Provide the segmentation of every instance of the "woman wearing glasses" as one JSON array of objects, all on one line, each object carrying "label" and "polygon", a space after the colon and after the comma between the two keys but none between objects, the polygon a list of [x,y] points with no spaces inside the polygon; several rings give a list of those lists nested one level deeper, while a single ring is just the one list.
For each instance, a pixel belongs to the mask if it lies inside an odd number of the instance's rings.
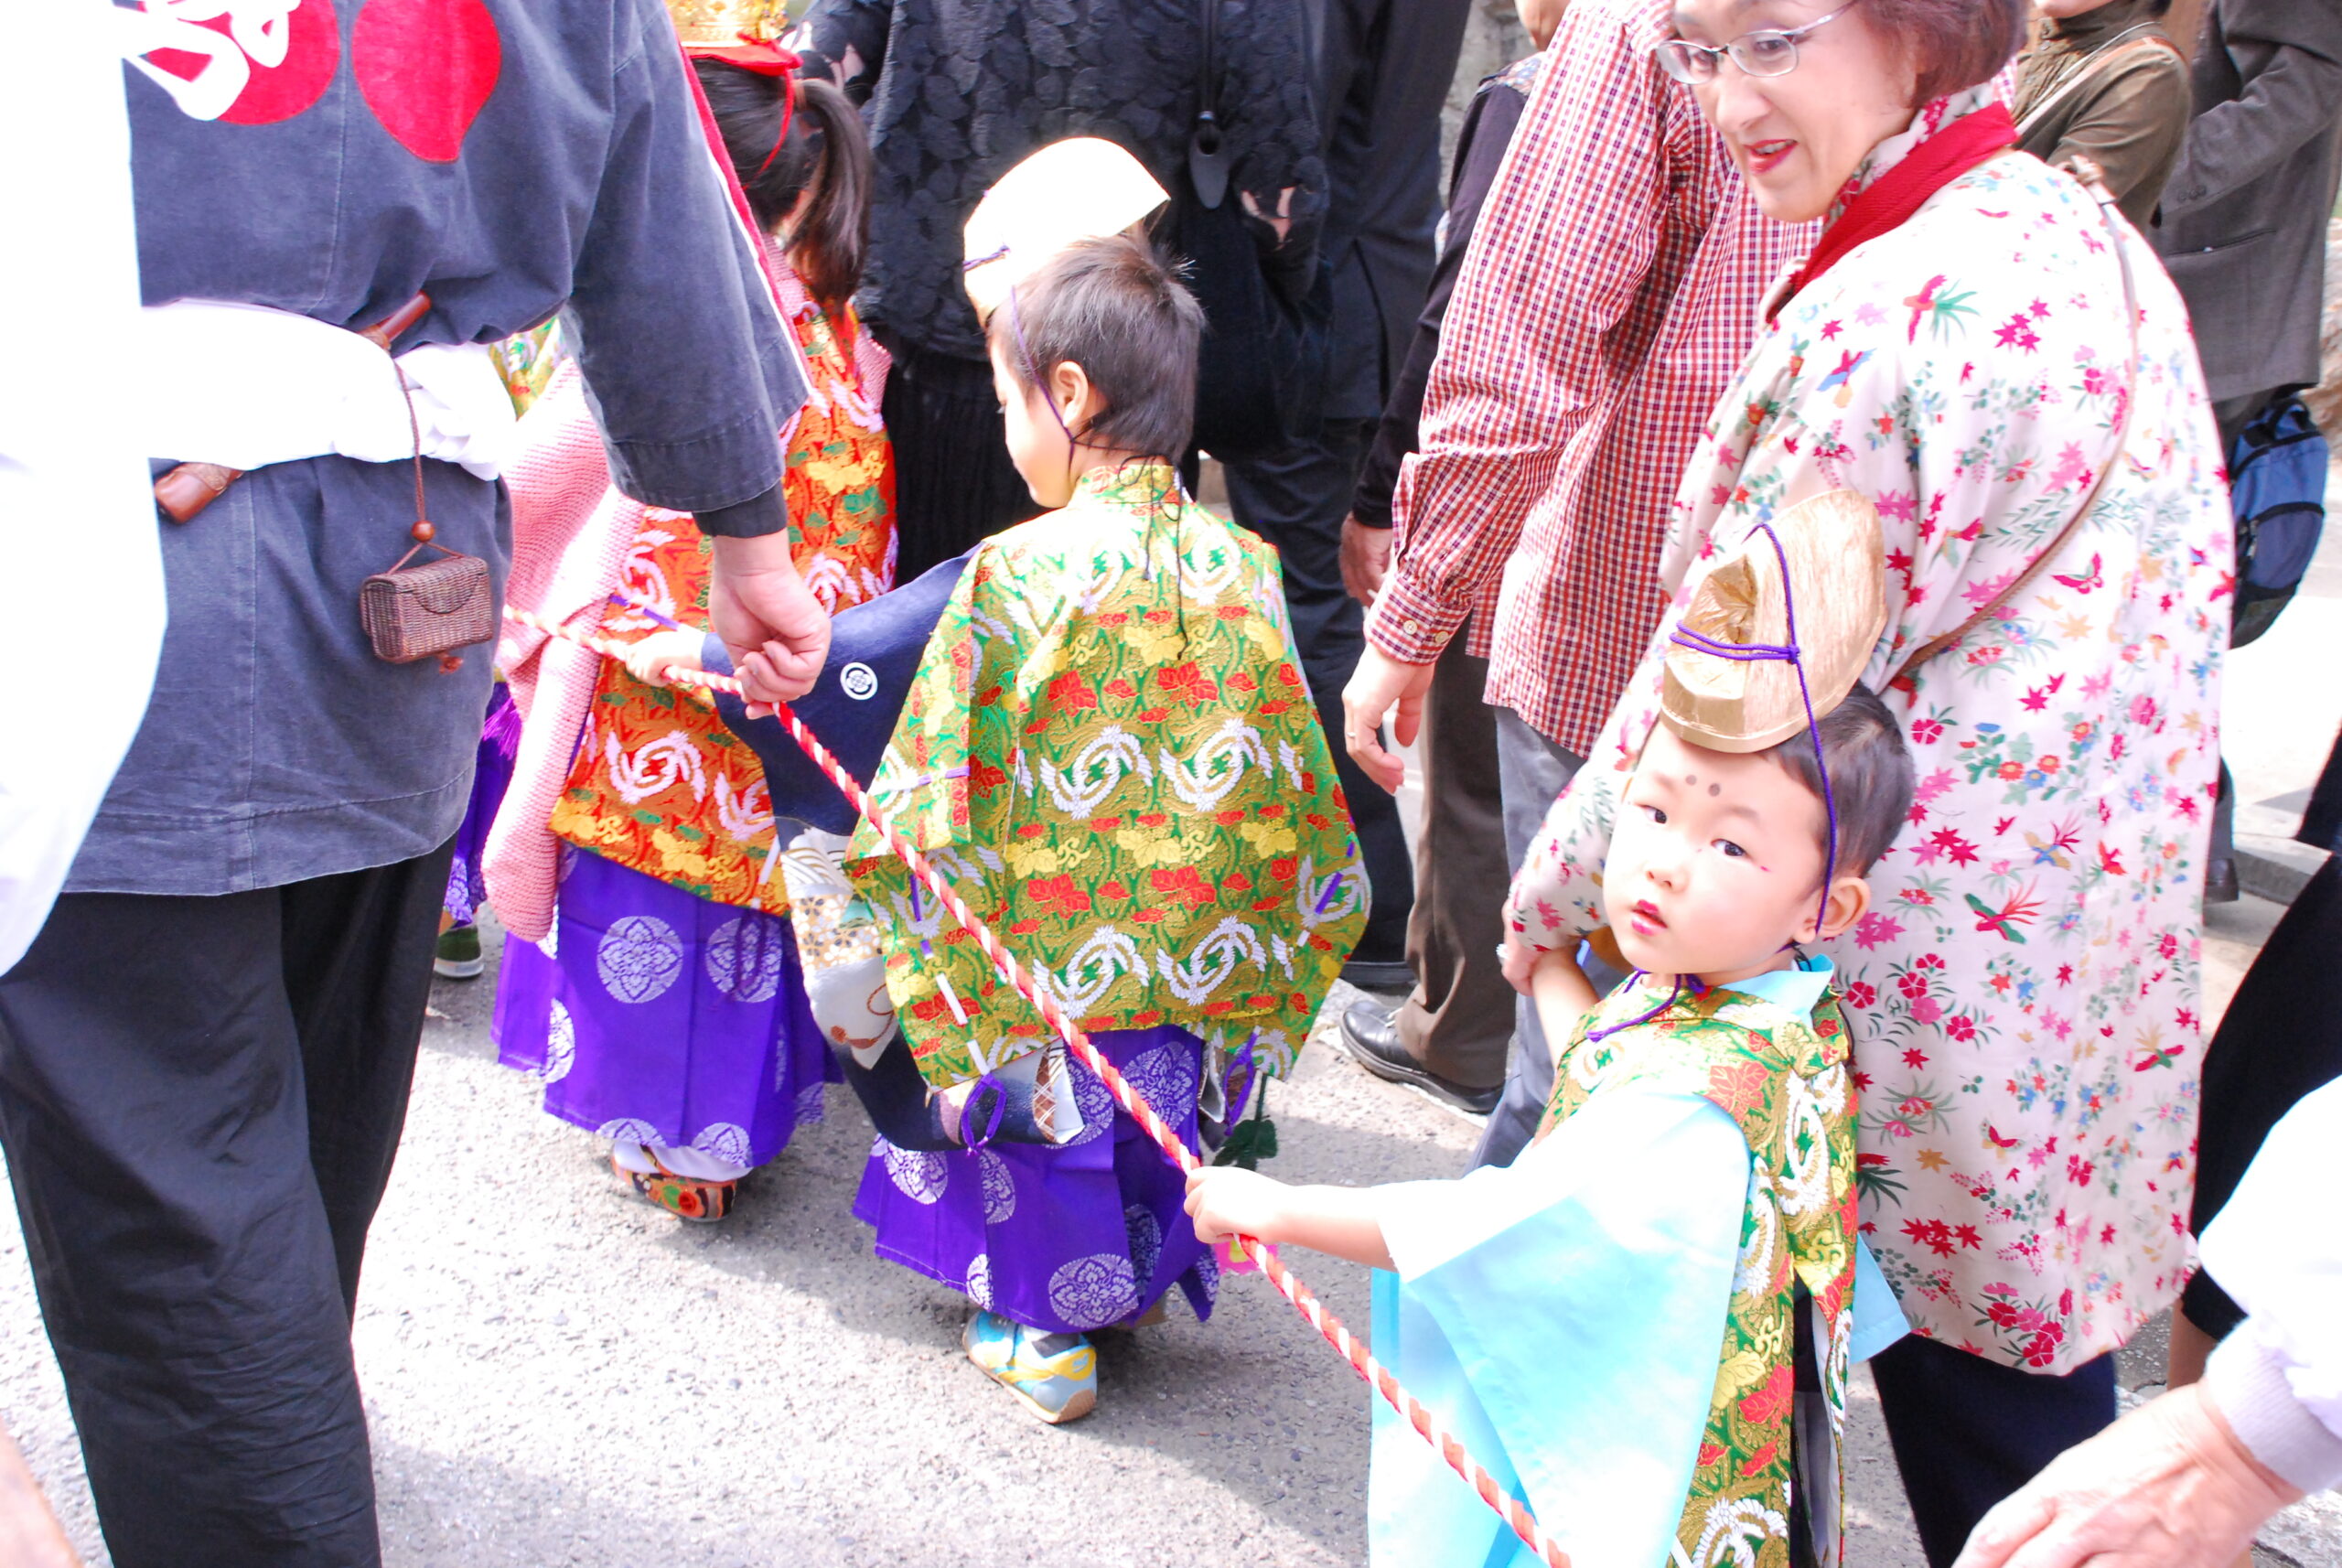
[{"label": "woman wearing glasses", "polygon": [[[1812,255],[1778,285],[1682,479],[1662,569],[1675,604],[1652,647],[1661,650],[1703,566],[1808,497],[1849,488],[1874,502],[1883,537],[1889,621],[1863,676],[1902,720],[1921,781],[1909,824],[1874,875],[1877,905],[1836,949],[1858,1070],[1864,1227],[1917,1332],[1873,1364],[1929,1561],[1948,1564],[1979,1516],[2061,1450],[2114,1417],[2113,1349],[2175,1296],[2190,1266],[2184,1240],[2201,1044],[2197,910],[2211,796],[2230,551],[2217,439],[2181,302],[2135,230],[2071,177],[2023,153],[1993,80],[2021,40],[2022,0],[1679,0],[1657,46],[1661,65],[1696,98],[1769,217],[1826,223]],[[1595,881],[1620,788],[1656,712],[1660,663],[1654,650],[1549,819],[1513,891],[1509,974],[1604,923]]]}]

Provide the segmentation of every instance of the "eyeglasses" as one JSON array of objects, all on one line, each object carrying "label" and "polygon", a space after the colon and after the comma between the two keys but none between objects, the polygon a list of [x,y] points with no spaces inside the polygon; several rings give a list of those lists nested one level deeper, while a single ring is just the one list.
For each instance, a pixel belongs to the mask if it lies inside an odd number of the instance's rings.
[{"label": "eyeglasses", "polygon": [[1673,79],[1689,86],[1714,81],[1726,54],[1744,74],[1753,77],[1776,78],[1793,72],[1798,63],[1798,40],[1845,14],[1859,0],[1849,0],[1847,4],[1801,27],[1789,29],[1758,29],[1746,32],[1722,47],[1699,45],[1677,38],[1660,42],[1654,50],[1659,64]]}]

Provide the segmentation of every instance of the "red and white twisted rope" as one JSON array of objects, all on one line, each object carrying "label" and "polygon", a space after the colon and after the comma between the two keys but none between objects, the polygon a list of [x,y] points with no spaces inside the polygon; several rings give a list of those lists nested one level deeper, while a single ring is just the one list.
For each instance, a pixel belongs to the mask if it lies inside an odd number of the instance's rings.
[{"label": "red and white twisted rope", "polygon": [[[1037,1007],[1076,1058],[1098,1076],[1113,1098],[1184,1174],[1200,1165],[1194,1154],[1015,958],[871,797],[785,703],[773,707],[790,736],[930,892],[976,940],[1003,979]],[[1549,1568],[1570,1568],[1569,1557],[1543,1531],[1523,1503],[1509,1496],[1428,1409],[1414,1398],[1284,1262],[1273,1245],[1241,1236],[1235,1245],[1258,1262],[1263,1273],[1313,1328],[1423,1437]],[[503,613],[515,622],[623,661],[628,645],[553,622],[509,606]],[[672,666],[666,672],[669,681],[744,696],[737,679]]]}]

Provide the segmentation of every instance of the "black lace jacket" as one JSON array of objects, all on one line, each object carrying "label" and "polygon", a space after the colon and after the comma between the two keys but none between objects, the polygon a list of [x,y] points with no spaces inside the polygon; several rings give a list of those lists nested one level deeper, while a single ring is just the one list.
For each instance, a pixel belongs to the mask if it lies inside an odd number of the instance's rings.
[{"label": "black lace jacket", "polygon": [[[1176,198],[1198,97],[1203,0],[817,0],[790,41],[805,58],[805,75],[828,75],[865,107],[876,155],[871,252],[860,306],[867,320],[930,349],[982,360],[983,339],[961,283],[962,228],[986,188],[1036,148],[1071,135],[1100,135],[1127,147]],[[1281,274],[1312,266],[1327,185],[1310,93],[1301,0],[1218,0],[1219,116],[1231,150],[1231,193],[1242,192],[1267,263]]]}]

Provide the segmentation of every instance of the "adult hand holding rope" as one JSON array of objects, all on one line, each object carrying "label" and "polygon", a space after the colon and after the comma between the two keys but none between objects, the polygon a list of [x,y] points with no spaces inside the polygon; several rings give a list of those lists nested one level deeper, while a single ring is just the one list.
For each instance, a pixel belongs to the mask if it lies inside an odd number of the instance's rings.
[{"label": "adult hand holding rope", "polygon": [[776,703],[800,697],[811,691],[825,661],[831,639],[830,616],[805,585],[790,556],[788,529],[759,537],[716,537],[709,606],[712,626],[730,654],[752,717],[766,716]]}]

